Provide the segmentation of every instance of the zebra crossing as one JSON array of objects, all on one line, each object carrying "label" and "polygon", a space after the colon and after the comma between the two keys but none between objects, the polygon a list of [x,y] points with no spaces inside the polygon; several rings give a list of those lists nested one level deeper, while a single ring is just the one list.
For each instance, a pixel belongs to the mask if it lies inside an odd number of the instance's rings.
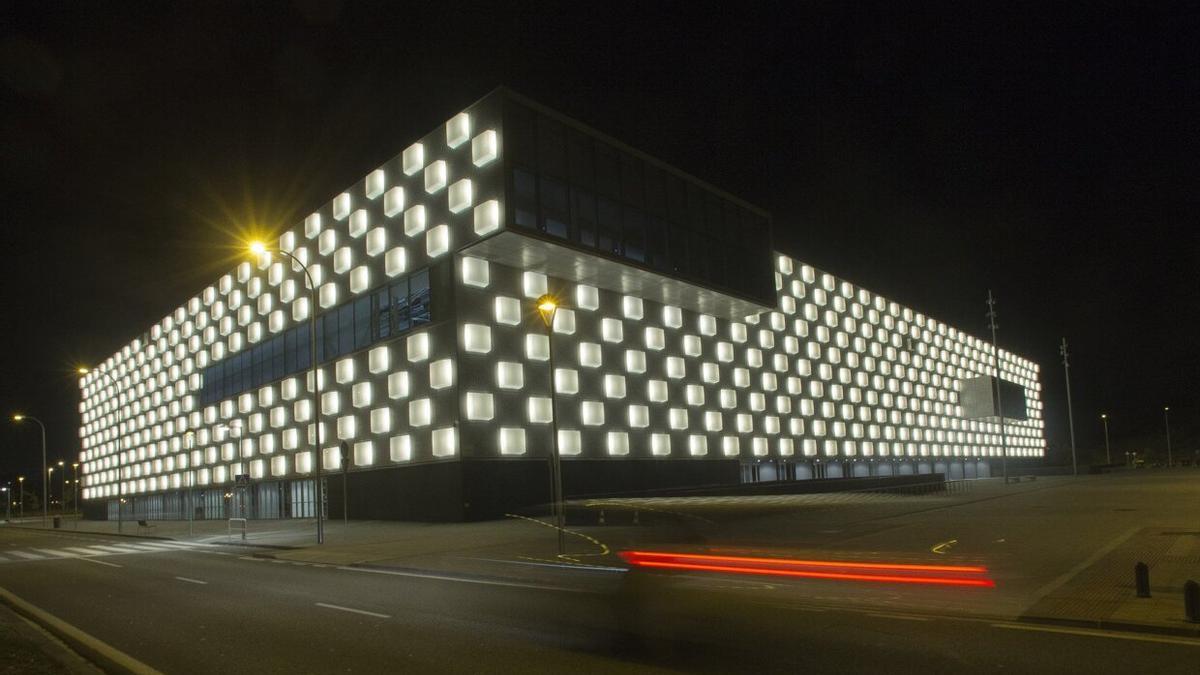
[{"label": "zebra crossing", "polygon": [[134,542],[109,542],[84,546],[65,546],[53,548],[0,549],[0,564],[77,558],[187,551],[197,551],[209,548],[213,545],[197,542],[175,541]]}]

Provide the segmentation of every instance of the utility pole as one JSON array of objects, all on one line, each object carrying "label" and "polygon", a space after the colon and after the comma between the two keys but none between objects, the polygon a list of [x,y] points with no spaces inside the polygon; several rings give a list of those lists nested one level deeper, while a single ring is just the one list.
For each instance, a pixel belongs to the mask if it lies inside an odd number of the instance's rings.
[{"label": "utility pole", "polygon": [[1106,463],[1111,465],[1111,453],[1109,439],[1108,423],[1107,422],[1108,416],[1105,412],[1101,417],[1104,429],[1106,453]]},{"label": "utility pole", "polygon": [[997,333],[998,326],[996,322],[997,314],[995,308],[995,299],[989,288],[987,302],[989,310],[986,315],[989,319],[989,325],[992,337],[993,353],[993,362],[995,373],[993,383],[994,407],[999,419],[1002,454],[1002,471],[1005,484],[1008,485],[1007,454],[1007,446],[1002,402],[1000,396],[1000,366]]},{"label": "utility pole", "polygon": [[1060,349],[1064,371],[1066,386],[1069,426],[1071,445],[1073,475],[1078,475],[1076,457],[1076,448],[1073,421],[1073,413],[1071,397],[1069,366],[1069,357],[1066,338],[1064,337],[1061,342]]},{"label": "utility pole", "polygon": [[1173,463],[1171,440],[1170,435],[1169,412],[1169,407],[1163,407],[1166,436],[1166,441],[1168,456],[1168,468],[1172,467]]}]

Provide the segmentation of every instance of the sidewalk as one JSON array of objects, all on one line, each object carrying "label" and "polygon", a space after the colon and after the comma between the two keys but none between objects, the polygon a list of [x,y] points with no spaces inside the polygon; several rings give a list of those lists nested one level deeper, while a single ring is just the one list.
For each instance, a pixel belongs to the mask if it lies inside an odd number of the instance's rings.
[{"label": "sidewalk", "polygon": [[[1150,527],[1139,531],[1111,552],[1041,599],[1023,615],[1021,620],[1123,630],[1161,632],[1200,637],[1200,624],[1187,622],[1184,615],[1183,584],[1189,580],[1200,581],[1200,532]],[[1134,568],[1139,561],[1149,565],[1151,598],[1136,597]]]}]

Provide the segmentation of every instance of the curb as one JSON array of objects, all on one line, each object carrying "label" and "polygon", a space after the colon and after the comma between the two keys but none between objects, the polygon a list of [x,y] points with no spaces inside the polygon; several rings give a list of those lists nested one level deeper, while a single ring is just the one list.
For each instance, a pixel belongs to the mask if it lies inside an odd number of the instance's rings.
[{"label": "curb", "polygon": [[1017,622],[1045,625],[1052,625],[1126,632],[1131,632],[1172,636],[1177,637],[1200,638],[1200,623],[1193,627],[1181,626],[1160,625],[1102,620],[1072,619],[1066,618],[1029,616],[1019,618]]},{"label": "curb", "polygon": [[0,601],[19,614],[32,621],[61,640],[81,656],[108,673],[119,673],[137,675],[163,675],[159,671],[118,649],[109,645],[68,623],[20,598],[4,588],[0,588]]}]

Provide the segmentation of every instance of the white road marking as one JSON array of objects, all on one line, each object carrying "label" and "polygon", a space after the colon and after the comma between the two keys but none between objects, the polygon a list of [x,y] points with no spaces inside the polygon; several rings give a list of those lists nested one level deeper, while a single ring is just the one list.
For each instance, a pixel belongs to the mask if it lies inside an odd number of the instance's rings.
[{"label": "white road marking", "polygon": [[46,549],[34,549],[35,551],[59,558],[74,558],[79,556],[77,555],[66,551]]},{"label": "white road marking", "polygon": [[185,582],[190,583],[201,585],[207,585],[208,582],[201,580],[194,579],[178,576],[176,576],[175,579]]},{"label": "white road marking", "polygon": [[92,550],[94,555],[97,554],[109,554],[113,553],[124,554],[139,552],[135,549],[131,549],[116,545],[94,545],[87,548]]},{"label": "white road marking", "polygon": [[360,568],[349,566],[339,566],[335,569],[347,571],[429,579],[436,580],[487,585],[557,591],[577,593],[587,592],[579,589],[537,584],[478,579],[392,570],[386,570],[366,568]]},{"label": "white road marking", "polygon": [[992,623],[992,627],[999,628],[1065,634],[1092,637],[1129,640],[1200,647],[1200,640],[1196,639],[1180,638],[1100,630],[1064,628],[1040,625],[1024,624]]},{"label": "white road marking", "polygon": [[316,605],[321,607],[360,614],[363,615],[386,619],[391,617],[390,615],[373,612],[341,606],[317,602]]},{"label": "white road marking", "polygon": [[75,547],[70,547],[63,550],[77,553],[84,556],[93,556],[98,555],[101,553],[96,551],[89,548]]},{"label": "white road marking", "polygon": [[119,568],[124,567],[121,565],[101,560],[97,560],[90,557],[79,557],[78,560],[101,565]]},{"label": "white road marking", "polygon": [[925,617],[913,615],[899,614],[876,612],[862,612],[867,615],[882,618],[888,618],[915,621],[931,621],[931,617]]},{"label": "white road marking", "polygon": [[26,560],[41,560],[47,557],[42,555],[21,551],[10,551],[9,554],[12,555],[17,556]]}]

